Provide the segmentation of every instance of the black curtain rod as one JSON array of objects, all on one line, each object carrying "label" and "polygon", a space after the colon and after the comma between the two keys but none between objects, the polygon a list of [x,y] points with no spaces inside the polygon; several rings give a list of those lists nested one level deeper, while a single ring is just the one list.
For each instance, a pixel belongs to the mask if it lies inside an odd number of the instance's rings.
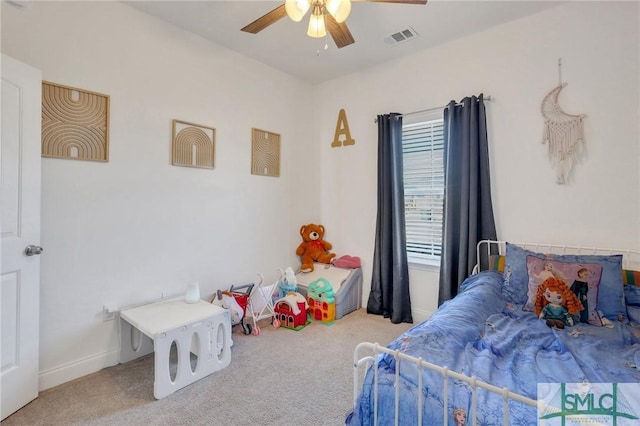
[{"label": "black curtain rod", "polygon": [[[442,110],[448,106],[448,105],[445,106],[435,107],[427,109],[411,112],[403,114],[400,114],[395,117],[400,117],[409,116],[417,114],[426,113],[438,110]],[[483,97],[483,100],[489,101],[493,101],[493,98],[489,95],[490,96]],[[464,104],[461,103],[456,103],[456,106],[460,106]],[[377,118],[375,118],[373,123],[377,123]]]}]

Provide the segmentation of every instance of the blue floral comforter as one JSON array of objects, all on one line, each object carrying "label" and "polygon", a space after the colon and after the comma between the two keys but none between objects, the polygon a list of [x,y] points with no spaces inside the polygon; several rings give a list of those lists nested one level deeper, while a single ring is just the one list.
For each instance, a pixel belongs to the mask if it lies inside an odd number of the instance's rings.
[{"label": "blue floral comforter", "polygon": [[[510,303],[501,293],[502,274],[487,271],[468,278],[462,285],[458,296],[442,305],[428,320],[415,326],[392,342],[389,347],[438,365],[443,366],[502,388],[536,399],[538,383],[580,383],[584,381],[611,383],[640,382],[640,329],[628,324],[617,323],[611,328],[580,324],[560,330],[552,329],[530,312],[522,311],[521,306]],[[417,424],[418,391],[423,393],[423,425],[443,425],[443,380],[440,374],[425,370],[423,374],[423,389],[417,389],[417,368],[409,363],[400,362],[400,393],[399,425]],[[378,425],[395,424],[394,387],[396,364],[391,355],[378,357],[379,376]],[[373,425],[373,376],[371,368],[365,376],[363,387],[354,411],[348,417],[346,423],[352,425]],[[479,389],[477,409],[478,425],[502,424],[502,398]],[[458,407],[471,414],[471,400],[469,388],[465,383],[449,378],[447,413],[449,424],[454,424],[453,411]],[[514,425],[537,425],[537,409],[521,403],[510,402],[510,423]]]}]

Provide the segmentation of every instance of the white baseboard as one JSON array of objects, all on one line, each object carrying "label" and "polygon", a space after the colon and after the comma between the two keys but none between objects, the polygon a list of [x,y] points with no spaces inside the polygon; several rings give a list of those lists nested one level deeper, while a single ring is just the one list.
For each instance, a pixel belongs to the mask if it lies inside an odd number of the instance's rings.
[{"label": "white baseboard", "polygon": [[39,392],[98,371],[104,368],[116,365],[119,361],[119,350],[112,351],[78,360],[71,363],[47,370],[39,372]]},{"label": "white baseboard", "polygon": [[[119,362],[119,350],[115,350],[100,354],[88,357],[54,368],[39,373],[39,391],[43,391],[87,375],[118,364]],[[412,309],[412,314],[415,325],[429,318],[434,313],[430,311],[418,309]]]},{"label": "white baseboard", "polygon": [[412,309],[412,314],[414,322],[414,324],[416,324],[426,320],[430,318],[433,313],[433,312],[426,310],[416,309]]}]

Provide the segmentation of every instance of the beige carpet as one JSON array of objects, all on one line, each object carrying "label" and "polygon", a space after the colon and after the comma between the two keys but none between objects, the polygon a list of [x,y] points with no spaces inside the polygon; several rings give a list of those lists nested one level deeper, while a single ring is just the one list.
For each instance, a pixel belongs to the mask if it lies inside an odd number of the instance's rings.
[{"label": "beige carpet", "polygon": [[353,388],[352,379],[353,350],[360,341],[368,341],[386,344],[411,326],[407,324],[395,325],[382,317],[368,314],[362,309],[347,315],[330,326],[315,322],[299,331],[272,328],[267,321],[262,321],[262,334],[245,336],[239,326],[234,327],[231,365],[161,400],[155,400],[153,396],[153,356],[147,356],[123,365],[118,365],[42,392],[37,399],[3,421],[2,425],[282,425],[342,425],[351,408]]}]

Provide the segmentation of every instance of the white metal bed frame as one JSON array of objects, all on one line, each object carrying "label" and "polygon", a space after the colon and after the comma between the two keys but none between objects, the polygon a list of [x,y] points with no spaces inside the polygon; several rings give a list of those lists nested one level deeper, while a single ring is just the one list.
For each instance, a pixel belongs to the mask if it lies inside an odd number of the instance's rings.
[{"label": "white metal bed frame", "polygon": [[[468,376],[408,355],[396,350],[391,350],[376,343],[363,342],[358,344],[354,352],[353,391],[353,409],[355,410],[361,385],[359,377],[364,377],[364,372],[370,366],[374,367],[373,390],[374,401],[373,406],[374,417],[373,425],[378,425],[378,364],[375,359],[382,354],[392,355],[396,363],[394,384],[395,392],[395,426],[399,426],[400,378],[400,363],[408,363],[417,365],[417,387],[423,388],[423,372],[425,368],[442,374],[444,383],[443,396],[443,411],[444,426],[448,426],[448,386],[449,378],[460,380],[470,385],[472,405],[469,417],[473,425],[477,425],[476,411],[477,407],[477,389],[480,388],[501,395],[503,399],[503,422],[504,426],[509,426],[509,401],[513,400],[537,408],[542,401],[534,400],[514,392],[478,380],[473,376]],[[618,249],[549,244],[532,243],[512,243],[528,250],[550,254],[608,255],[623,254],[622,269],[629,269],[640,265],[640,250]],[[481,240],[477,246],[477,258],[479,263],[484,254],[485,264],[478,263],[474,268],[474,273],[488,269],[490,254],[506,255],[506,241]],[[424,395],[419,391],[417,425],[422,425]]]},{"label": "white metal bed frame", "polygon": [[[535,243],[520,243],[514,242],[513,244],[525,249],[546,254],[551,254],[562,255],[566,254],[577,255],[606,255],[623,254],[622,268],[627,269],[640,266],[640,250],[609,248],[603,248],[584,246],[566,245]],[[487,260],[491,254],[498,254],[504,256],[506,253],[506,241],[481,240],[476,247],[477,259],[481,259],[481,255],[485,255]],[[473,271],[482,271],[488,268],[489,264],[477,264]]]}]

